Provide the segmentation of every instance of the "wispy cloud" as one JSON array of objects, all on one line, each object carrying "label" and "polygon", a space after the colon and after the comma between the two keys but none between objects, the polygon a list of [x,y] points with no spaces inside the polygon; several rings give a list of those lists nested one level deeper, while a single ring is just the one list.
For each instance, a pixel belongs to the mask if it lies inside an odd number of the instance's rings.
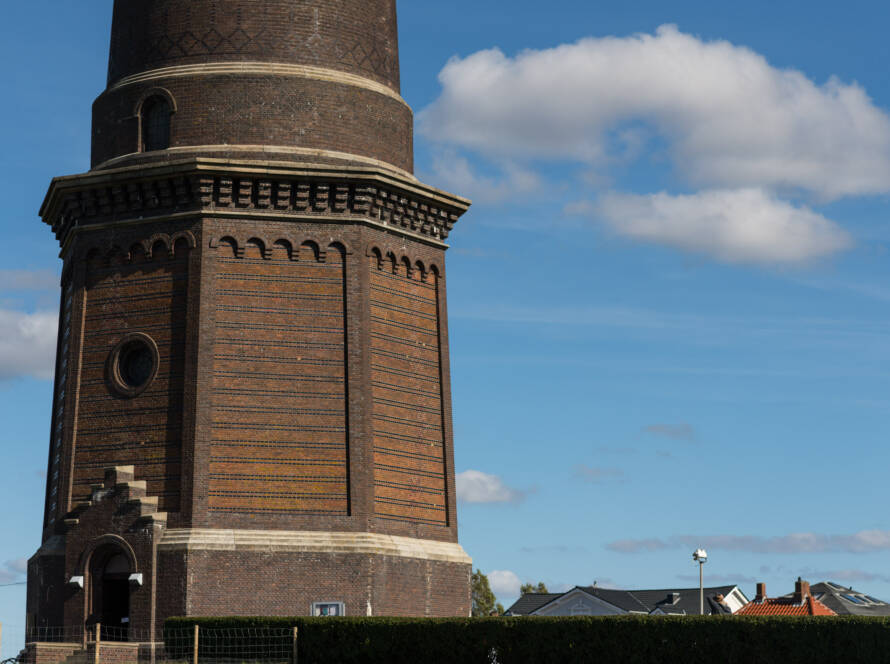
[{"label": "wispy cloud", "polygon": [[589,553],[588,549],[582,546],[562,545],[543,545],[539,546],[525,546],[520,548],[521,553],[536,554],[558,554],[562,555],[573,554],[577,554],[584,555]]},{"label": "wispy cloud", "polygon": [[697,433],[694,427],[688,423],[669,424],[665,423],[660,423],[645,426],[642,432],[653,435],[668,438],[673,440],[693,442],[697,440]]},{"label": "wispy cloud", "polygon": [[770,537],[747,535],[727,535],[709,536],[679,535],[666,538],[650,538],[617,540],[606,544],[606,549],[620,553],[633,554],[702,547],[709,549],[753,553],[786,554],[839,553],[860,554],[890,551],[890,531],[876,530],[867,530],[848,535],[839,535],[808,533],[800,533]]},{"label": "wispy cloud", "polygon": [[475,470],[467,470],[456,475],[457,494],[458,500],[465,503],[483,504],[500,503],[518,503],[523,501],[532,490],[521,490],[510,487],[498,476]]},{"label": "wispy cloud", "polygon": [[5,561],[0,568],[0,584],[21,582],[27,572],[27,558],[18,558]]},{"label": "wispy cloud", "polygon": [[575,466],[573,473],[574,477],[588,483],[595,484],[600,484],[612,481],[619,481],[625,479],[625,473],[622,469],[612,468],[593,467],[583,464],[579,464]]},{"label": "wispy cloud", "polygon": [[26,291],[55,290],[59,288],[59,277],[54,271],[48,270],[18,270],[0,269],[0,290],[5,291]]},{"label": "wispy cloud", "polygon": [[841,582],[851,586],[854,583],[868,583],[873,582],[890,583],[890,574],[884,573],[873,572],[857,569],[841,569],[825,570],[804,568],[806,569],[799,570],[798,574],[812,581],[828,581]]},{"label": "wispy cloud", "polygon": [[617,456],[632,456],[638,454],[639,450],[633,447],[617,446],[598,446],[593,449],[597,454],[601,454]]},{"label": "wispy cloud", "polygon": [[0,309],[0,380],[24,376],[30,376],[42,379],[48,379],[52,377],[56,348],[58,318],[57,314],[48,312],[26,313],[18,311]]},{"label": "wispy cloud", "polygon": [[479,172],[468,159],[451,150],[440,151],[433,157],[432,172],[428,177],[439,186],[455,191],[477,203],[497,203],[518,195],[522,196],[531,194],[539,190],[542,185],[541,177],[531,170],[511,161],[502,162],[499,175],[490,176]]},{"label": "wispy cloud", "polygon": [[[707,574],[706,579],[706,584],[722,584],[726,585],[733,584],[737,585],[746,584],[755,584],[764,580],[762,579],[742,574]],[[699,579],[698,574],[680,574],[675,577],[682,582],[698,585]]]},{"label": "wispy cloud", "polygon": [[[502,323],[567,328],[596,328],[595,332],[603,334],[616,330],[628,331],[641,336],[676,337],[688,344],[699,344],[715,347],[735,345],[741,340],[759,343],[785,343],[796,348],[854,347],[861,348],[863,343],[886,345],[890,328],[886,320],[861,317],[838,318],[794,315],[782,316],[741,316],[687,312],[673,312],[643,307],[539,307],[507,306],[493,302],[455,309],[451,313],[452,318]],[[697,374],[715,372],[711,367],[671,368],[670,371]]]}]

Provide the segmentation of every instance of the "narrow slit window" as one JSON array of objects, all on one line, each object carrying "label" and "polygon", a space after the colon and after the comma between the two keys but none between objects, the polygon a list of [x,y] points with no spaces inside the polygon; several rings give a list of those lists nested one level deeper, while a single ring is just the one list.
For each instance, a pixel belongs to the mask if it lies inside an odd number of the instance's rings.
[{"label": "narrow slit window", "polygon": [[170,145],[171,108],[169,102],[162,97],[151,97],[143,104],[141,116],[142,124],[142,152],[148,152],[167,149]]}]

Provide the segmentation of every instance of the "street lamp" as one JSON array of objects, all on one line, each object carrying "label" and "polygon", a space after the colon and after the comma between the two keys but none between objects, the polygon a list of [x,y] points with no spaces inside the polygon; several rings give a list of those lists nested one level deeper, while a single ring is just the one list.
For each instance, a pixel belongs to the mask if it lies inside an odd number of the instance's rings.
[{"label": "street lamp", "polygon": [[697,549],[693,554],[693,560],[699,563],[700,569],[700,615],[704,615],[704,605],[703,582],[703,565],[708,561],[708,555],[705,549]]}]

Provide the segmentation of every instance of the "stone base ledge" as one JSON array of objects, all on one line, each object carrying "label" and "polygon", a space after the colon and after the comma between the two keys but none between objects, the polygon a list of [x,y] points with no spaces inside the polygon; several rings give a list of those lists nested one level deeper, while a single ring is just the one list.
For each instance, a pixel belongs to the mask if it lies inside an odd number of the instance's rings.
[{"label": "stone base ledge", "polygon": [[163,552],[182,551],[234,551],[324,553],[390,556],[471,565],[472,561],[460,544],[368,533],[309,532],[303,531],[266,531],[207,529],[177,529],[166,531],[158,545],[158,550]]}]

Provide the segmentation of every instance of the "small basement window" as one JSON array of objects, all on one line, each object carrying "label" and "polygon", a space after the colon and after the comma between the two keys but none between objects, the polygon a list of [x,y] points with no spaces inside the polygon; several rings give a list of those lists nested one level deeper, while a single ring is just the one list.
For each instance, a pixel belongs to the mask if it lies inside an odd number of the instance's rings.
[{"label": "small basement window", "polygon": [[341,617],[345,615],[345,604],[342,602],[315,602],[312,606],[312,615],[316,617]]},{"label": "small basement window", "polygon": [[141,148],[143,152],[148,152],[166,149],[170,147],[170,131],[172,110],[169,101],[161,96],[152,96],[143,103],[141,113]]}]

